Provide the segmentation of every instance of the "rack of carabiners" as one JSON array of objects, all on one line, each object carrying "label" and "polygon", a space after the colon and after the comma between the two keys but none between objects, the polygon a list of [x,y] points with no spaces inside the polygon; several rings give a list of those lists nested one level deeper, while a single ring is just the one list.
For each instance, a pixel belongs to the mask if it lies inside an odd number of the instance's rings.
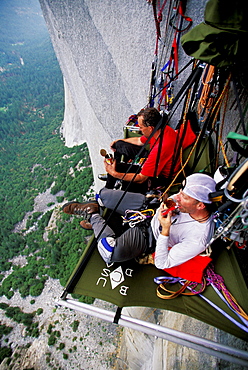
[{"label": "rack of carabiners", "polygon": [[184,14],[186,0],[165,0],[161,1],[157,0],[148,0],[146,1],[152,5],[156,31],[156,40],[154,53],[154,57],[151,68],[150,88],[148,100],[148,106],[157,106],[159,110],[169,109],[174,97],[174,82],[180,73],[179,68],[178,53],[180,38],[183,32],[187,31],[191,27],[193,22],[192,19]]},{"label": "rack of carabiners", "polygon": [[126,209],[125,214],[126,215],[122,216],[123,221],[123,225],[127,224],[132,228],[136,226],[137,224],[151,219],[154,215],[155,211],[152,209],[146,209],[141,211],[127,210]]},{"label": "rack of carabiners", "polygon": [[231,241],[231,245],[230,243],[228,247],[229,249],[233,244],[240,249],[244,249],[247,247],[248,235],[248,198],[242,202],[232,211],[230,215],[226,213],[221,214],[217,211],[215,215],[216,230],[214,235],[210,242],[210,244],[217,239],[220,238],[227,242]]},{"label": "rack of carabiners", "polygon": [[[214,219],[216,226],[214,235],[209,244],[210,246],[216,239],[220,238],[226,242],[232,242],[228,244],[228,249],[233,245],[240,249],[244,249],[247,247],[248,235],[248,187],[247,180],[248,162],[247,158],[236,170],[232,175],[231,178],[224,188],[223,191],[223,196],[226,200],[217,210],[214,215]],[[236,183],[239,179],[239,185],[242,181],[242,189],[241,193],[238,198],[234,195],[229,193],[229,189],[234,187],[229,183],[232,183],[232,179],[235,179]],[[239,177],[243,176],[240,181]]]}]

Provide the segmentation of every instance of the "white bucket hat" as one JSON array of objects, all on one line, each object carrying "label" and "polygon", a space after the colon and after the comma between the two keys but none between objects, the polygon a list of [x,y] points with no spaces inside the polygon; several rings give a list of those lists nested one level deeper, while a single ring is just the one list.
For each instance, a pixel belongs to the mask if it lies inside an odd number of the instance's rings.
[{"label": "white bucket hat", "polygon": [[186,178],[186,184],[182,191],[187,195],[201,202],[206,203],[211,203],[211,201],[209,198],[209,194],[216,191],[215,186],[216,188],[216,183],[214,179],[208,175],[199,173],[196,173],[191,175]]}]

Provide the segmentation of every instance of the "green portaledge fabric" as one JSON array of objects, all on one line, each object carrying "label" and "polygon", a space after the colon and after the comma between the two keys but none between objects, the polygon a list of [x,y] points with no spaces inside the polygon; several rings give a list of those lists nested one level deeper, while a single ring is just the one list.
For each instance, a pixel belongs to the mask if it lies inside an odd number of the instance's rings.
[{"label": "green portaledge fabric", "polygon": [[[208,138],[203,138],[200,144],[200,146],[197,153],[196,152],[196,147],[193,151],[185,169],[186,175],[190,175],[192,172],[192,168],[194,164],[195,158],[196,157],[201,156],[197,159],[197,163],[196,165],[194,169],[193,167],[193,172],[207,172],[212,173],[211,160],[212,155],[213,157],[213,150],[211,153],[211,145],[210,141],[211,139],[207,137]],[[189,154],[192,149],[192,145],[191,145],[183,151],[183,164],[187,161]]]},{"label": "green portaledge fabric", "polygon": [[[101,258],[96,247],[90,258],[75,287],[66,292],[89,296],[110,302],[120,307],[131,306],[143,306],[168,310],[184,314],[190,316],[229,333],[248,342],[248,334],[239,328],[207,303],[202,298],[195,296],[189,297],[183,296],[170,300],[163,300],[157,297],[156,292],[157,285],[153,282],[155,277],[167,275],[164,271],[158,269],[151,265],[139,265],[134,261],[130,261],[120,264],[115,264],[108,268]],[[235,257],[233,251],[224,249],[220,254],[215,263],[215,272],[219,274],[224,278],[226,286],[236,299],[245,312],[248,312],[248,290]],[[238,318],[225,304],[217,295],[210,285],[203,294],[234,318],[240,322]],[[172,289],[177,289],[175,285]]]}]

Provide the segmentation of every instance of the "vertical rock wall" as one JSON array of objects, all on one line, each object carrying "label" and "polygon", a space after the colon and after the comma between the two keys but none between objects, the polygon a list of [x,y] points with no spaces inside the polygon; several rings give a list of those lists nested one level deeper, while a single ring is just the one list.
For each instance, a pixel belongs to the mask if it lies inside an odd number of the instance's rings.
[{"label": "vertical rock wall", "polygon": [[149,84],[151,64],[155,45],[155,29],[152,12],[152,7],[144,0],[132,2],[125,0],[99,2],[90,0],[40,0],[41,6],[58,60],[64,77],[65,84],[66,109],[62,131],[66,145],[71,146],[87,141],[94,170],[96,189],[103,184],[97,182],[96,174],[103,171],[102,159],[98,154],[101,147],[109,148],[110,141],[123,135],[122,128],[129,115],[135,113],[146,105]]},{"label": "vertical rock wall", "polygon": [[[137,112],[147,104],[148,98],[152,63],[154,56],[156,36],[156,28],[151,4],[145,0],[138,0],[134,2],[127,0],[108,1],[100,2],[92,0],[40,0],[41,7],[64,78],[66,107],[62,131],[67,146],[76,145],[86,141],[88,145],[94,170],[95,188],[99,189],[102,185],[97,178],[97,174],[104,171],[102,159],[98,154],[101,147],[108,149],[110,142],[123,136],[123,126],[130,115]],[[193,17],[195,25],[202,21],[206,0],[189,0],[187,12]],[[180,65],[185,63],[186,54],[182,54]]]}]

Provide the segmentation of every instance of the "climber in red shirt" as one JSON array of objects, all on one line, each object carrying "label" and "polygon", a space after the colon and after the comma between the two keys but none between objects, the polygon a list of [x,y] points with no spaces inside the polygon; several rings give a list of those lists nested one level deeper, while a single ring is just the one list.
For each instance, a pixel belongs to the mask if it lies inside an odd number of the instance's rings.
[{"label": "climber in red shirt", "polygon": [[[132,181],[137,184],[143,184],[150,178],[161,178],[161,180],[165,180],[170,176],[175,144],[176,146],[177,135],[176,131],[167,125],[164,130],[162,137],[162,146],[159,152],[161,129],[157,130],[147,143],[147,138],[149,138],[162,117],[156,108],[147,108],[140,111],[137,115],[138,123],[142,136],[133,137],[121,140],[117,140],[111,143],[111,149],[114,151],[115,159],[112,164],[105,160],[105,168],[107,173],[113,178],[128,182]],[[124,155],[125,160],[132,159],[133,160],[144,144],[149,144],[150,148],[149,153],[145,150],[147,157],[138,174],[134,172],[121,172],[118,164],[122,155]],[[173,175],[179,167],[178,164],[172,172]],[[106,188],[110,187],[107,180]],[[157,159],[158,153],[159,153],[159,160]]]}]

